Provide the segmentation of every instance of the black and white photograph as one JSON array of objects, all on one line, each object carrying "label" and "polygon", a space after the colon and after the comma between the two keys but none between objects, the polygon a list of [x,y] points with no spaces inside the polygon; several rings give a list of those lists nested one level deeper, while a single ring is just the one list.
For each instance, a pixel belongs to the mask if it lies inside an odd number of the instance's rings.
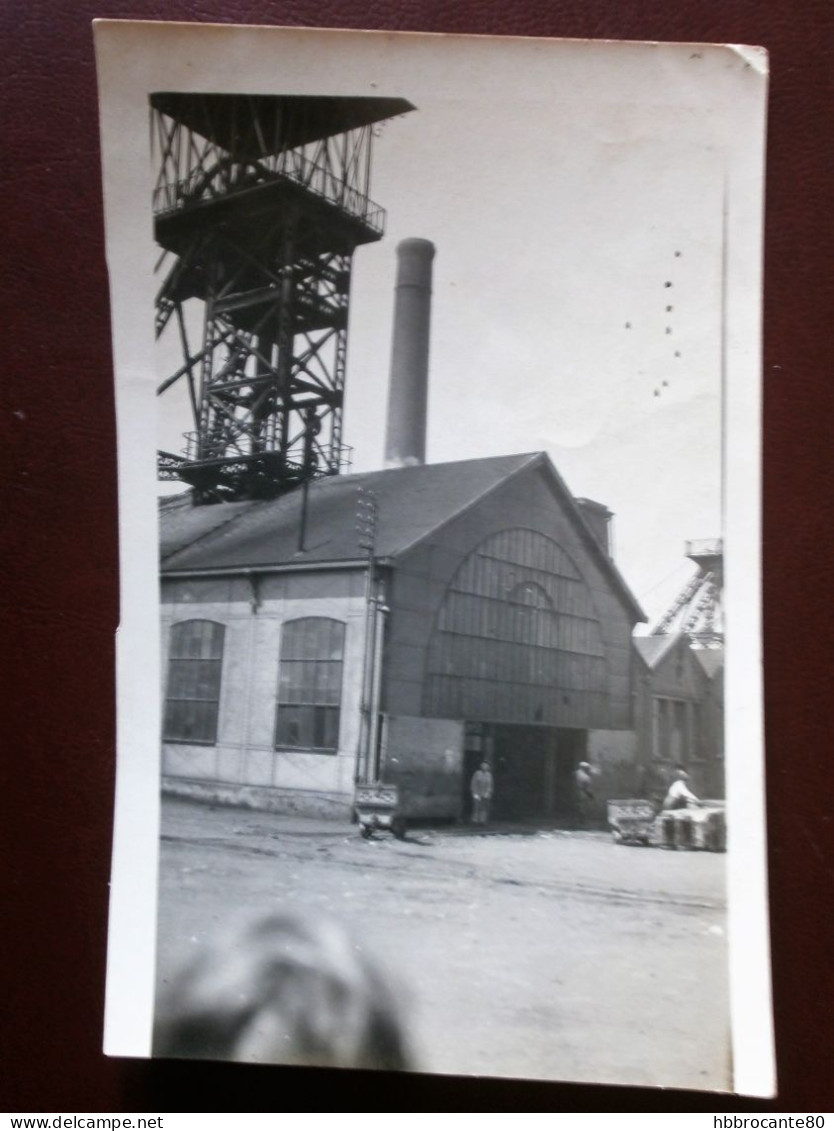
[{"label": "black and white photograph", "polygon": [[761,255],[767,55],[757,47],[520,39],[104,22],[96,30],[118,425],[122,606],[118,678],[118,766],[105,1051],[130,1055],[678,1088],[766,1096],[774,1093],[763,816],[758,546]]}]

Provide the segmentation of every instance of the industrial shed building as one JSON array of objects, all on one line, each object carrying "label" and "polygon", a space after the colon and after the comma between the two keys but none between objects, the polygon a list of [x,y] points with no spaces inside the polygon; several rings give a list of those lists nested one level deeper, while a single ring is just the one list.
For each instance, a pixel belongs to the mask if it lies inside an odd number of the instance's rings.
[{"label": "industrial shed building", "polygon": [[[182,795],[287,811],[350,816],[356,779],[364,774],[363,721],[368,712],[369,598],[378,597],[372,760],[379,778],[398,785],[405,817],[456,820],[467,816],[469,777],[480,760],[490,760],[497,783],[492,815],[496,820],[557,819],[572,812],[574,766],[588,756],[602,764],[601,787],[616,793],[624,775],[604,772],[607,758],[636,769],[632,630],[644,616],[611,560],[605,507],[572,497],[546,454],[534,453],[321,478],[274,499],[194,506],[188,493],[161,502],[161,596],[163,620],[163,781],[166,789]],[[368,560],[356,527],[359,489],[375,498],[375,591],[368,588]]]},{"label": "industrial shed building", "polygon": [[645,795],[660,797],[671,782],[674,769],[682,765],[689,772],[695,792],[701,797],[720,798],[724,796],[723,735],[723,649],[694,648],[686,632],[634,637],[636,657],[634,721],[642,790]]}]

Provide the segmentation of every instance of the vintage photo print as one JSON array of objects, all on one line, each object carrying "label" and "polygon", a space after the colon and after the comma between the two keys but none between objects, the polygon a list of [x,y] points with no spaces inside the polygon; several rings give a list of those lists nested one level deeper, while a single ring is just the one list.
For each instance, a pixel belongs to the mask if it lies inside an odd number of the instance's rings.
[{"label": "vintage photo print", "polygon": [[766,54],[752,47],[566,41],[107,22],[96,29],[119,442],[122,617],[119,642],[118,768],[105,1047],[110,1053],[769,1093],[774,1092],[764,858],[759,603],[759,356]]}]

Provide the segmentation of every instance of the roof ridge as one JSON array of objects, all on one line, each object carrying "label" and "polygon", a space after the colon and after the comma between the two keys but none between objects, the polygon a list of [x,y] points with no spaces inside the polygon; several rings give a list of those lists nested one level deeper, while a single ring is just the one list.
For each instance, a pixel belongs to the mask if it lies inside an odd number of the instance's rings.
[{"label": "roof ridge", "polygon": [[[487,457],[495,460],[502,459],[520,459],[521,461],[511,473],[491,484],[476,496],[448,515],[442,521],[421,534],[405,545],[400,547],[393,556],[398,557],[408,552],[431,534],[435,533],[480,503],[490,494],[505,484],[540,457],[546,455],[543,451],[516,456],[494,457]],[[484,462],[480,460],[471,461],[448,461],[447,465],[468,462]],[[445,466],[436,464],[431,466]]]},{"label": "roof ridge", "polygon": [[[666,655],[686,634],[681,632],[674,633],[651,633],[641,636],[632,637],[635,645],[646,663],[651,667],[655,667]],[[661,645],[653,656],[644,656],[641,646],[643,643],[656,642]]]},{"label": "roof ridge", "polygon": [[346,475],[342,474],[324,477],[313,482],[323,483],[329,481],[344,481],[348,479],[362,476],[417,471],[425,469],[434,469],[476,463],[481,464],[515,460],[526,460],[532,457],[546,454],[542,448],[529,452],[515,453],[487,456],[474,456],[463,459],[444,460],[433,462],[416,463],[399,466],[377,468],[364,471],[352,471]]},{"label": "roof ridge", "polygon": [[571,490],[547,451],[541,451],[542,465],[556,486],[558,492],[583,533],[588,548],[601,567],[610,574],[625,601],[636,615],[636,620],[642,622],[647,620],[645,613],[622,575],[614,558],[602,545],[596,536]]}]

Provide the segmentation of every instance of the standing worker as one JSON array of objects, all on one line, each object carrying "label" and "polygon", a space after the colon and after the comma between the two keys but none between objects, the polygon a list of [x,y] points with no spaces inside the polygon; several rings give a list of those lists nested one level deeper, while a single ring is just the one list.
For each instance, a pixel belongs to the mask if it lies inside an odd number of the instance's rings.
[{"label": "standing worker", "polygon": [[590,814],[591,804],[594,798],[591,766],[587,761],[583,761],[578,764],[575,774],[575,788],[576,806],[579,822],[583,825],[587,823]]},{"label": "standing worker", "polygon": [[488,823],[491,800],[494,790],[494,780],[488,762],[483,761],[471,778],[470,791],[472,799],[472,823],[482,825]]}]

